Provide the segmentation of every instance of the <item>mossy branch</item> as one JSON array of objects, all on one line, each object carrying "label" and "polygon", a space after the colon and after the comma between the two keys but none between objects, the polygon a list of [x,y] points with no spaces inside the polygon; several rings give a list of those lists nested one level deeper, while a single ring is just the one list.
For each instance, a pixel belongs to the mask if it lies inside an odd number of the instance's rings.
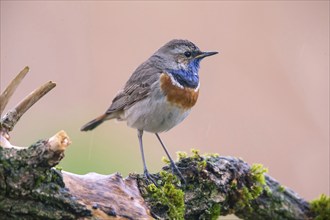
[{"label": "mossy branch", "polygon": [[177,177],[170,172],[170,167],[166,166],[158,173],[153,176],[158,186],[152,184],[140,174],[133,174],[124,180],[119,174],[103,175],[92,173],[84,175],[77,175],[54,168],[64,156],[65,149],[70,145],[70,139],[63,130],[49,139],[39,141],[27,148],[19,148],[11,145],[8,134],[25,111],[52,88],[54,84],[48,83],[32,94],[15,108],[16,113],[7,113],[5,117],[1,119],[0,142],[0,219],[127,219],[216,219],[220,215],[234,214],[242,219],[327,219],[330,215],[330,198],[323,195],[319,200],[308,203],[291,190],[282,186],[274,179],[266,174],[267,170],[260,163],[250,166],[239,158],[214,155],[199,155],[198,150],[193,150],[191,156],[181,152],[177,164],[186,181],[185,185],[181,184]]},{"label": "mossy branch", "polygon": [[[187,186],[178,186],[176,187],[184,192],[185,215],[181,218],[188,219],[215,219],[220,215],[234,214],[243,219],[312,219],[313,215],[309,203],[301,198],[291,190],[282,186],[274,179],[264,173],[268,171],[259,164],[249,165],[240,159],[232,157],[223,157],[216,155],[201,156],[194,152],[192,156],[179,159],[177,165],[186,180]],[[152,205],[151,210],[158,216],[165,218],[169,218],[169,209],[170,205],[162,205],[163,202],[157,202],[154,198],[156,193],[160,190],[150,190],[148,185],[144,185],[144,181],[139,181],[140,190],[145,197],[147,202]],[[160,182],[160,189],[162,189],[165,174],[155,175]],[[164,201],[164,198],[159,198],[159,201]],[[164,170],[169,170],[169,167],[165,167]],[[174,181],[172,185],[177,185]]]},{"label": "mossy branch", "polygon": [[[250,166],[242,160],[232,157],[210,156],[190,156],[179,160],[177,164],[186,180],[187,185],[181,185],[175,175],[169,173],[170,168],[166,166],[161,172],[154,175],[157,185],[150,184],[142,175],[133,174],[124,180],[119,174],[103,175],[92,173],[84,175],[78,175],[58,170],[54,167],[63,156],[63,147],[52,147],[54,143],[64,143],[68,141],[59,141],[53,142],[54,137],[44,141],[40,141],[26,149],[21,150],[4,148],[0,148],[0,216],[4,216],[8,219],[75,219],[79,218],[90,219],[110,219],[114,218],[129,219],[215,219],[220,215],[234,214],[243,219],[313,219],[316,215],[310,204],[266,174],[264,168],[259,165]],[[329,215],[329,200],[323,199],[321,203],[314,203],[317,211],[325,216]]]},{"label": "mossy branch", "polygon": [[9,148],[0,148],[0,219],[75,219],[77,216],[90,215],[90,211],[83,205],[78,203],[65,187],[61,172],[53,168],[64,156],[64,151],[71,142],[64,131],[60,131],[52,137],[47,140],[41,140],[27,148],[23,149]]}]

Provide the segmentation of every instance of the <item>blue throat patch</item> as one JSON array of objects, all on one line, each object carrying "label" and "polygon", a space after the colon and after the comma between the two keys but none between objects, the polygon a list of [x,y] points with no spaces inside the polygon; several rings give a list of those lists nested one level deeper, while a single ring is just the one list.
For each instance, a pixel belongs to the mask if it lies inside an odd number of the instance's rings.
[{"label": "blue throat patch", "polygon": [[188,68],[186,69],[171,70],[169,71],[177,82],[184,87],[193,88],[193,89],[197,88],[197,87],[199,83],[199,74],[198,76],[199,66],[200,61],[201,60],[197,59],[195,60],[194,60],[188,64]]}]

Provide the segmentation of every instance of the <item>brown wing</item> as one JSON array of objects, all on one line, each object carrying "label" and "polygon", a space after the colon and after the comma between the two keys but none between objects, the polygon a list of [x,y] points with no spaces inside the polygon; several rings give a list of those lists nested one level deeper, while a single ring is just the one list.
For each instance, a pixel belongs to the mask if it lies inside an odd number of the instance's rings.
[{"label": "brown wing", "polygon": [[162,71],[154,65],[148,60],[142,64],[136,69],[127,82],[124,87],[116,96],[113,100],[111,105],[106,112],[106,114],[110,114],[119,111],[124,110],[130,107],[135,103],[145,98],[150,94],[151,86],[153,84],[159,80],[160,75]]}]

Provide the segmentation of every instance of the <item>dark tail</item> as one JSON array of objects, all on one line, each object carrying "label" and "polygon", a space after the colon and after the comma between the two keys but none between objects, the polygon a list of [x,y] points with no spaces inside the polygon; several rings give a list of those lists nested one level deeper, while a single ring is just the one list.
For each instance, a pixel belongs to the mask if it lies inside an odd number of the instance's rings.
[{"label": "dark tail", "polygon": [[83,131],[87,131],[92,130],[98,126],[106,120],[108,115],[104,114],[100,116],[89,122],[83,126],[82,126],[80,130]]}]

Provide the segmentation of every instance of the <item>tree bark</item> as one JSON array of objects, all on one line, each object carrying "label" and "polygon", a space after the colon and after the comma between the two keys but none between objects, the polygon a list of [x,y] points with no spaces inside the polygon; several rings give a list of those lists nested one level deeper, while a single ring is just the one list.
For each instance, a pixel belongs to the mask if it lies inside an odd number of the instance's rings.
[{"label": "tree bark", "polygon": [[[155,197],[149,186],[153,185],[141,175],[136,174],[124,179],[118,174],[104,175],[93,173],[82,175],[78,175],[62,171],[54,168],[64,156],[64,151],[70,142],[63,130],[48,140],[39,141],[26,149],[0,148],[0,215],[8,219],[77,219],[81,218],[90,219],[110,219],[114,218],[129,219],[172,219],[169,207],[177,201],[162,203],[160,198]],[[265,184],[255,178],[256,173],[248,164],[237,158],[216,156],[202,156],[195,154],[191,156],[182,158],[176,163],[186,181],[186,185],[181,185],[174,175],[164,172],[153,175],[157,184],[156,188],[164,192],[162,196],[171,198],[170,194],[166,194],[166,184],[174,185],[175,189],[184,193],[184,219],[211,219],[219,215],[234,214],[243,219],[312,219],[312,214],[308,203],[290,190],[281,186],[277,181],[261,172],[259,176],[265,175]],[[253,191],[261,186],[259,194]],[[169,183],[165,176],[172,176]],[[164,170],[169,171],[170,167],[165,165]]]},{"label": "tree bark", "polygon": [[[24,113],[45,94],[55,87],[55,83],[48,82],[33,92],[2,118],[0,122],[0,219],[130,219],[215,219],[220,215],[234,214],[242,219],[312,219],[315,215],[311,209],[310,204],[289,189],[280,185],[276,180],[266,174],[266,169],[257,164],[250,166],[239,158],[214,155],[199,155],[197,150],[193,150],[191,157],[181,152],[177,164],[185,180],[185,184],[181,184],[180,180],[172,173],[169,165],[165,166],[162,171],[153,175],[153,182],[138,174],[132,174],[124,180],[119,174],[105,175],[91,173],[84,175],[79,175],[59,170],[56,166],[64,156],[65,149],[70,145],[70,139],[64,131],[59,132],[47,140],[41,140],[29,147],[17,147],[12,145],[9,140],[9,133]],[[27,66],[10,84],[0,97],[1,113],[5,108],[11,95],[28,71]]]}]

